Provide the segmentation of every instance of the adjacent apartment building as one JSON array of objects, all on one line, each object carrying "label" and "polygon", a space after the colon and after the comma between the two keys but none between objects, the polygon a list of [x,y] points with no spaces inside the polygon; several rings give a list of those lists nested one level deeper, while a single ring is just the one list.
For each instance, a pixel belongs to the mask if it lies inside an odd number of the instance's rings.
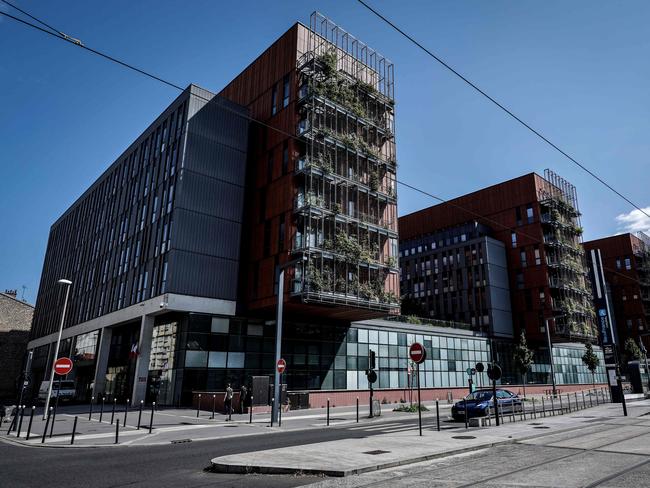
[{"label": "adjacent apartment building", "polygon": [[7,290],[0,294],[0,372],[0,399],[10,399],[15,401],[21,382],[26,350],[34,309],[32,305],[18,299],[16,290]]},{"label": "adjacent apartment building", "polygon": [[576,342],[597,341],[597,332],[585,257],[581,244],[580,215],[575,187],[547,169],[543,176],[531,173],[404,216],[399,219],[402,296],[419,304],[421,312],[432,318],[462,321],[500,341],[497,346],[505,351],[498,359],[509,371],[508,339],[524,331],[530,344],[536,349],[536,363],[546,363],[543,367],[533,367],[539,382],[545,381],[548,370],[547,326],[555,357],[572,358],[567,365],[567,373],[576,373],[581,367]]},{"label": "adjacent apartment building", "polygon": [[606,284],[609,295],[609,307],[618,345],[622,348],[627,338],[632,338],[638,343],[641,339],[646,347],[650,349],[650,237],[642,233],[635,234],[626,233],[585,242],[584,247],[587,253],[599,251]]},{"label": "adjacent apartment building", "polygon": [[[280,295],[285,302],[283,354],[288,361],[287,381],[290,389],[355,389],[365,368],[358,348],[346,347],[351,322],[384,316],[399,309],[399,284],[397,263],[396,156],[394,129],[393,63],[316,12],[307,26],[296,23],[218,94],[190,85],[51,227],[29,346],[34,352],[33,369],[36,383],[44,378],[52,362],[57,331],[63,305],[63,291],[56,282],[63,277],[73,281],[60,355],[73,358],[78,400],[104,395],[170,404],[188,403],[194,390],[222,390],[228,382],[237,385],[248,382],[251,376],[273,374],[278,272],[286,266],[288,278]],[[390,352],[404,356],[398,367],[407,373],[405,345]],[[400,384],[395,363],[395,377],[386,376],[385,386]],[[400,330],[400,344],[408,339]]]}]

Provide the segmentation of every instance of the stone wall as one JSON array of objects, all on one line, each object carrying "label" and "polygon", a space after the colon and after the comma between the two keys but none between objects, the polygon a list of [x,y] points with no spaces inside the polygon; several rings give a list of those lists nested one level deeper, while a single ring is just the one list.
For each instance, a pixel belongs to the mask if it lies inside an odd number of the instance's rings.
[{"label": "stone wall", "polygon": [[34,307],[11,296],[0,292],[0,399],[12,399],[17,395],[16,384],[20,376],[33,315]]}]

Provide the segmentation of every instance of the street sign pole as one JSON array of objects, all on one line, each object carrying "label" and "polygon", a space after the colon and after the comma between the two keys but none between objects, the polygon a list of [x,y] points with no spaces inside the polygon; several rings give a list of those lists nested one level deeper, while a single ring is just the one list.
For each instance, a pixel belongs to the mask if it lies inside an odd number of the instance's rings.
[{"label": "street sign pole", "polygon": [[418,409],[419,431],[419,435],[422,436],[422,408],[421,404],[420,383],[420,363],[417,363],[417,382],[418,404]]},{"label": "street sign pole", "polygon": [[416,342],[410,345],[409,354],[410,358],[417,366],[416,370],[417,378],[418,409],[419,436],[422,436],[421,396],[420,381],[420,364],[424,362],[426,358],[426,349],[419,343]]}]

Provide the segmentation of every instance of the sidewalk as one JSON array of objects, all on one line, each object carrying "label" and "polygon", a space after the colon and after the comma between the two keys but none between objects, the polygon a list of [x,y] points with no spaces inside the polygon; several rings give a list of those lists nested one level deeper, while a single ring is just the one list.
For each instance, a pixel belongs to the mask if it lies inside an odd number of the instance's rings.
[{"label": "sidewalk", "polygon": [[[560,415],[515,422],[508,421],[499,427],[485,427],[436,431],[435,427],[423,428],[423,436],[419,437],[417,429],[354,439],[352,438],[328,442],[224,456],[212,459],[212,465],[215,472],[244,473],[253,472],[279,474],[299,473],[322,474],[330,476],[346,476],[403,465],[490,447],[578,429],[594,429],[598,427],[591,424],[595,418],[604,417],[619,419],[622,424],[639,421],[638,416],[650,413],[650,401],[639,401],[628,407],[631,417],[623,418],[620,404],[605,404]],[[642,419],[650,428],[650,420]]]}]

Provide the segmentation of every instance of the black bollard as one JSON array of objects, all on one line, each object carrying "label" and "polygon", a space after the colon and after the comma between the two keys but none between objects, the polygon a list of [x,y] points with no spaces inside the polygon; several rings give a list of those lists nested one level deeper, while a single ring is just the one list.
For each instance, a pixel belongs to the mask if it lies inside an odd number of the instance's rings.
[{"label": "black bollard", "polygon": [[591,390],[588,390],[589,392],[590,407],[593,407],[593,399],[591,394]]},{"label": "black bollard", "polygon": [[520,416],[520,421],[522,418],[521,419],[522,415],[523,417],[524,422],[526,419],[526,402],[525,404],[526,399],[524,398],[522,401],[522,411]]},{"label": "black bollard", "polygon": [[123,426],[126,427],[127,417],[129,408],[130,400],[131,399],[127,399],[126,401],[124,413]]},{"label": "black bollard", "polygon": [[512,423],[516,422],[515,411],[514,399],[511,399],[511,415]]},{"label": "black bollard", "polygon": [[197,410],[196,417],[199,418],[200,410],[201,398],[201,394],[198,394]]},{"label": "black bollard", "polygon": [[535,400],[536,399],[532,398],[533,412],[533,417],[534,419],[538,418],[536,416],[536,411]]},{"label": "black bollard", "polygon": [[95,396],[91,397],[91,400],[89,404],[89,416],[88,420],[90,421],[92,418],[92,410],[94,398],[94,397]]},{"label": "black bollard", "polygon": [[141,425],[141,421],[143,406],[144,401],[142,400],[141,399],[140,404],[138,420],[137,430],[139,430]]},{"label": "black bollard", "polygon": [[555,416],[554,401],[554,400],[553,396],[550,397],[551,403],[551,410],[552,416]]},{"label": "black bollard", "polygon": [[542,410],[544,419],[546,417],[546,413],[544,401],[544,397],[542,397]]},{"label": "black bollard", "polygon": [[596,398],[596,402],[597,406],[599,405],[599,401],[598,390],[596,389],[594,389],[595,394]]},{"label": "black bollard", "polygon": [[46,419],[46,423],[43,432],[41,441],[42,445],[45,441],[45,440],[47,433],[47,429],[49,424],[50,418],[53,408],[54,407],[50,407]]},{"label": "black bollard", "polygon": [[213,393],[212,398],[213,399],[212,406],[212,414],[211,419],[214,419],[215,417],[216,394],[215,396]]},{"label": "black bollard", "polygon": [[273,413],[274,399],[273,397],[271,400],[271,427],[273,427],[274,421],[272,411]]},{"label": "black bollard", "polygon": [[156,402],[153,402],[152,405],[150,422],[149,429],[149,433],[151,433],[153,424],[154,414]]},{"label": "black bollard", "polygon": [[78,418],[76,415],[74,419],[73,427],[70,444],[73,445],[74,443],[77,425]]},{"label": "black bollard", "polygon": [[326,423],[327,421],[327,426],[331,425],[330,424],[330,400],[328,397],[327,402],[327,412],[326,414],[327,418]]},{"label": "black bollard", "polygon": [[251,396],[251,400],[249,408],[249,424],[252,424],[253,414],[253,396]]},{"label": "black bollard", "polygon": [[51,438],[53,435],[54,421],[55,423],[57,410],[56,405],[56,403],[52,414],[52,420],[50,424],[50,430],[49,437]]},{"label": "black bollard", "polygon": [[[465,429],[468,429],[468,425],[467,410],[467,404],[465,399],[464,401],[464,417]],[[418,409],[420,407],[419,403],[418,405]]]},{"label": "black bollard", "polygon": [[[282,423],[282,403],[281,401],[278,410],[278,427],[281,427]],[[230,413],[229,415],[229,421],[230,419]]]},{"label": "black bollard", "polygon": [[356,421],[358,424],[359,420],[359,397],[356,397]]},{"label": "black bollard", "polygon": [[33,419],[35,411],[36,406],[32,406],[31,408],[30,419],[28,425],[27,433],[26,436],[26,440],[29,440],[31,432],[32,422],[33,424]]},{"label": "black bollard", "polygon": [[109,423],[113,424],[114,422],[114,418],[116,406],[117,399],[114,396],[113,407],[112,406],[111,422]]},{"label": "black bollard", "polygon": [[105,397],[102,397],[102,401],[101,405],[100,412],[99,422],[102,422],[104,409],[105,399]]},{"label": "black bollard", "polygon": [[567,393],[568,412],[569,413],[571,413],[571,409],[570,398],[569,394]]},{"label": "black bollard", "polygon": [[14,428],[14,425],[17,419],[18,413],[17,415],[17,410],[16,413],[12,419],[12,420],[10,423],[7,433],[8,436]]},{"label": "black bollard", "polygon": [[22,405],[20,411],[20,419],[18,425],[17,433],[16,437],[19,438],[21,433],[22,426],[24,415],[25,405]]},{"label": "black bollard", "polygon": [[437,427],[437,431],[440,431],[440,427],[439,408],[439,402],[440,401],[436,400],[436,417]]},{"label": "black bollard", "polygon": [[115,440],[115,444],[118,444],[119,442],[119,423],[120,425],[119,418],[116,423]]},{"label": "black bollard", "polygon": [[583,405],[583,409],[586,409],[586,403],[585,399],[584,390],[580,393],[582,394]]},{"label": "black bollard", "polygon": [[579,410],[579,406],[578,401],[577,392],[574,392],[575,403],[576,411]]}]

